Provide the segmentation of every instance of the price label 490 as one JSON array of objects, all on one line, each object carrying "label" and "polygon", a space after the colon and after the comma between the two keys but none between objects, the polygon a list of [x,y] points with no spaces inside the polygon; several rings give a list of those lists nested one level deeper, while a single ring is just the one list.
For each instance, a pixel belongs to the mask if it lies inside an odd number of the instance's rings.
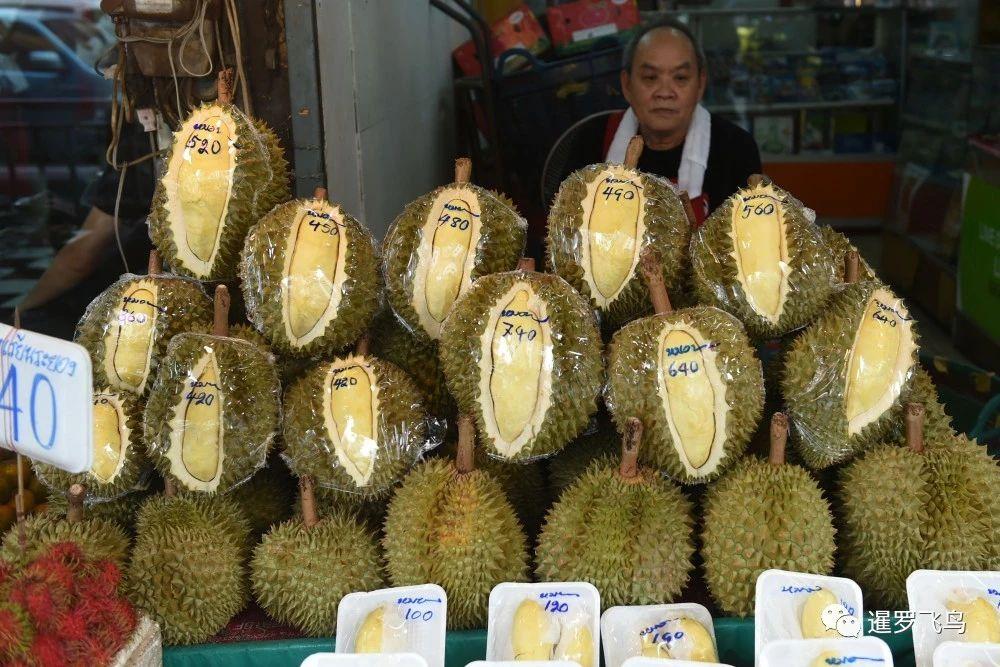
[{"label": "price label 490", "polygon": [[63,340],[0,324],[0,446],[73,473],[85,472],[92,466],[92,370],[89,355],[82,346]]}]

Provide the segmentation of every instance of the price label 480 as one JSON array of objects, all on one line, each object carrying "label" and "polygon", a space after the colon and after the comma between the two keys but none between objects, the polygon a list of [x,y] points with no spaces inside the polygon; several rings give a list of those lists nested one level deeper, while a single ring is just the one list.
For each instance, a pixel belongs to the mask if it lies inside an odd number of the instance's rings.
[{"label": "price label 480", "polygon": [[89,355],[82,346],[63,340],[0,324],[0,446],[73,473],[88,471],[92,464],[92,371]]}]

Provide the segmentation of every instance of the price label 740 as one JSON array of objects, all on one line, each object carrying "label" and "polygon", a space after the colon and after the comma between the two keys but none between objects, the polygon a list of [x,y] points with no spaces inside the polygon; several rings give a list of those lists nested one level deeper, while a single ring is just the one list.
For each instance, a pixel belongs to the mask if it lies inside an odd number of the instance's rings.
[{"label": "price label 740", "polygon": [[93,455],[92,396],[92,370],[89,355],[82,346],[63,340],[0,324],[0,446],[53,465],[69,472],[78,473],[90,470]]}]

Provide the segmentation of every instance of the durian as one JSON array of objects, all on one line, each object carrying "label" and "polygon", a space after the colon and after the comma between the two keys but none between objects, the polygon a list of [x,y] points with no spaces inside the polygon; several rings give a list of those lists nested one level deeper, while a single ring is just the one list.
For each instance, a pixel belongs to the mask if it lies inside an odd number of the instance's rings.
[{"label": "durian", "polygon": [[105,387],[97,390],[92,394],[93,444],[94,450],[92,467],[88,472],[76,474],[66,472],[56,467],[37,461],[32,462],[36,475],[52,491],[62,492],[78,482],[86,487],[88,500],[92,502],[113,500],[136,489],[148,467],[142,429],[143,407],[137,398],[130,393]]},{"label": "durian", "polygon": [[610,418],[601,412],[599,412],[591,427],[584,433],[547,461],[549,483],[553,496],[557,497],[583,474],[596,459],[613,457],[621,452],[621,441]]},{"label": "durian", "polygon": [[288,389],[284,399],[284,425],[283,436],[291,469],[298,477],[311,476],[318,485],[371,498],[383,498],[416,462],[426,443],[427,417],[421,395],[411,379],[394,365],[380,360],[362,351],[315,367]]},{"label": "durian", "polygon": [[993,604],[980,595],[971,594],[967,591],[953,591],[945,603],[949,612],[961,614],[965,629],[960,635],[962,642],[1000,644],[1000,614]]},{"label": "durian", "polygon": [[437,189],[409,203],[388,230],[382,247],[387,296],[392,308],[414,335],[433,341],[440,339],[443,324],[456,301],[471,288],[473,281],[485,275],[514,269],[524,251],[527,225],[509,201],[470,183],[471,161],[461,157],[455,164],[455,182]]},{"label": "durian", "polygon": [[393,653],[404,652],[406,648],[407,623],[396,605],[387,603],[377,607],[368,614],[355,634],[354,653]]},{"label": "durian", "polygon": [[539,603],[531,599],[525,599],[518,606],[514,613],[510,634],[512,654],[515,661],[549,661],[560,636],[559,624]]},{"label": "durian", "polygon": [[842,268],[828,249],[818,228],[806,218],[802,204],[764,177],[752,176],[748,187],[740,190],[717,208],[693,235],[690,248],[694,291],[700,303],[721,308],[740,319],[753,339],[775,338],[809,324],[823,309],[825,303],[839,283]]},{"label": "durian", "polygon": [[223,284],[216,291],[216,335],[180,334],[172,340],[146,406],[144,417],[144,435],[149,453],[159,471],[184,489],[209,492],[224,492],[248,479],[265,464],[268,452],[277,432],[280,407],[280,389],[275,368],[265,352],[255,344],[227,337],[228,292]]},{"label": "durian", "polygon": [[[134,535],[136,516],[139,510],[149,496],[149,492],[145,490],[128,493],[113,500],[96,502],[91,501],[85,497],[86,516],[91,519],[100,519],[114,524],[123,530],[127,535]],[[68,515],[69,503],[66,493],[53,493],[49,496],[45,513],[57,518]]]},{"label": "durian", "polygon": [[916,363],[917,337],[913,320],[903,302],[880,283],[860,282],[850,284],[827,304],[822,315],[791,343],[785,355],[782,390],[793,425],[794,441],[807,466],[818,469],[844,462],[888,435],[893,425],[901,422],[902,398],[909,390]]},{"label": "durian", "polygon": [[923,407],[912,403],[906,409],[907,447],[892,442],[879,445],[843,469],[838,477],[844,528],[842,535],[843,566],[846,573],[857,581],[875,603],[894,609],[903,609],[907,607],[906,579],[912,571],[919,569],[961,570],[989,570],[993,563],[998,522],[995,497],[1000,480],[1000,469],[983,447],[957,434],[931,438],[922,429]]},{"label": "durian", "polygon": [[761,417],[764,403],[764,385],[761,365],[739,321],[730,314],[711,306],[697,306],[672,312],[654,251],[644,251],[640,271],[648,282],[657,314],[629,323],[616,333],[609,347],[607,404],[620,430],[633,414],[643,422],[645,437],[640,461],[682,483],[702,483],[716,478],[743,455]]},{"label": "durian", "polygon": [[155,190],[149,218],[150,234],[154,243],[173,271],[205,281],[231,280],[236,277],[239,255],[247,232],[266,212],[289,196],[287,166],[275,134],[262,122],[247,116],[230,103],[230,91],[220,75],[219,100],[194,109],[174,135],[170,152],[166,159],[166,169]]},{"label": "durian", "polygon": [[151,498],[141,509],[137,521],[137,536],[126,578],[126,590],[130,601],[159,624],[165,645],[202,643],[222,629],[245,604],[247,595],[243,565],[246,554],[248,526],[238,507],[224,496],[200,493],[183,496],[164,496]]},{"label": "durian", "polygon": [[712,597],[725,613],[749,617],[753,613],[756,578],[765,570],[774,568],[824,575],[830,574],[834,565],[835,533],[829,505],[816,481],[802,467],[784,463],[784,451],[787,434],[787,417],[776,412],[771,419],[771,461],[745,460],[708,488],[705,503],[702,549],[706,580]]},{"label": "durian", "polygon": [[598,588],[604,605],[630,605],[669,602],[679,595],[690,575],[694,551],[692,506],[680,490],[654,470],[637,466],[644,431],[640,420],[629,419],[620,465],[611,460],[598,461],[560,497],[548,514],[536,548],[537,576],[544,581],[588,581]]},{"label": "durian", "polygon": [[378,307],[381,288],[381,274],[375,243],[369,232],[339,206],[326,201],[326,188],[317,188],[314,198],[293,201],[278,205],[260,220],[247,235],[239,267],[249,318],[281,355],[309,357],[337,352],[354,342],[366,329]]},{"label": "durian", "polygon": [[228,495],[238,505],[249,522],[251,539],[254,543],[273,526],[281,523],[290,517],[295,499],[295,484],[287,467],[278,456],[272,456],[265,467],[253,475],[249,480],[230,491]]},{"label": "durian", "polygon": [[861,257],[858,250],[845,235],[835,230],[828,225],[818,225],[824,243],[833,256],[833,262],[836,267],[845,267],[841,278],[843,282],[851,283],[859,281],[877,281],[878,278],[871,266]]},{"label": "durian", "polygon": [[632,320],[652,312],[652,306],[639,269],[640,256],[645,248],[656,247],[662,255],[661,280],[672,290],[679,288],[686,273],[691,226],[682,201],[667,182],[656,176],[639,172],[636,165],[643,148],[642,137],[636,136],[630,141],[624,164],[595,164],[576,171],[563,181],[548,216],[547,256],[550,269],[565,279],[601,313],[603,323],[611,331]]},{"label": "durian", "polygon": [[462,413],[473,415],[481,444],[490,456],[520,462],[555,454],[586,428],[596,408],[596,400],[603,378],[601,342],[594,318],[585,300],[560,277],[530,271],[530,259],[522,270],[480,277],[456,304],[446,322],[440,343],[441,362],[448,385]]},{"label": "durian", "polygon": [[337,618],[337,608],[343,596],[351,592],[372,590],[381,587],[384,582],[375,536],[349,512],[335,512],[320,519],[316,513],[312,493],[312,480],[300,478],[304,519],[287,521],[273,528],[255,549],[251,565],[251,582],[256,599],[270,616],[279,622],[289,624],[311,636],[333,635]]},{"label": "durian", "polygon": [[838,598],[828,589],[822,588],[809,594],[804,602],[800,617],[801,634],[803,639],[835,638],[840,636],[835,627],[836,619],[828,619],[828,612],[834,611],[831,606],[840,606]]},{"label": "durian", "polygon": [[552,657],[556,660],[573,662],[583,667],[593,667],[594,639],[588,626],[581,624],[563,626],[559,644],[558,644]]},{"label": "durian", "polygon": [[154,250],[150,258],[149,274],[145,276],[126,274],[92,301],[76,327],[75,341],[87,349],[91,358],[95,387],[104,387],[144,395],[152,384],[162,357],[170,340],[177,334],[210,326],[212,319],[212,301],[198,282],[161,272],[158,255]]},{"label": "durian", "polygon": [[679,617],[666,622],[662,627],[641,634],[641,655],[645,657],[714,663],[718,661],[714,640],[706,628],[697,620],[686,617]]},{"label": "durian", "polygon": [[383,541],[389,579],[394,586],[434,583],[441,585],[448,594],[448,626],[452,629],[482,628],[486,624],[490,591],[497,583],[526,581],[528,562],[527,543],[516,516],[499,483],[487,473],[474,468],[474,427],[468,416],[459,419],[458,454],[454,463],[432,458],[422,463],[408,475],[390,502]]}]

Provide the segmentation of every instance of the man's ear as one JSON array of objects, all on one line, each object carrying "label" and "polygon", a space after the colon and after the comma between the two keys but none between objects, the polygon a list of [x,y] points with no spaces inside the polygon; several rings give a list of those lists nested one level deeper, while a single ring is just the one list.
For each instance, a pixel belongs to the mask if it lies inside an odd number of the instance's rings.
[{"label": "man's ear", "polygon": [[626,70],[622,69],[620,73],[620,82],[623,95],[630,106],[632,105],[629,83],[630,85],[630,73]]},{"label": "man's ear", "polygon": [[706,91],[707,85],[707,73],[706,68],[702,67],[699,73],[699,102],[703,99]]}]

